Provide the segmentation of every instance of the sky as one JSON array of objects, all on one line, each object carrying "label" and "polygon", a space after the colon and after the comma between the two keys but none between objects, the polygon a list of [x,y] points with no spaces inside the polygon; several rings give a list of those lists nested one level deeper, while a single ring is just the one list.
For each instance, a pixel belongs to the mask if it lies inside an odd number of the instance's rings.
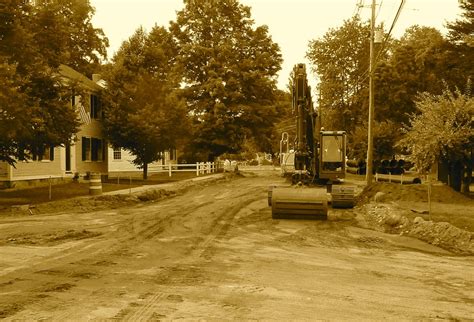
[{"label": "sky", "polygon": [[[273,41],[279,44],[283,59],[282,69],[279,74],[277,86],[281,89],[285,89],[291,70],[296,63],[304,63],[309,64],[305,57],[309,41],[321,38],[331,28],[337,28],[342,26],[344,20],[349,19],[358,11],[362,20],[369,20],[371,12],[370,8],[371,0],[240,0],[240,3],[251,7],[251,14],[256,26],[267,25]],[[148,32],[155,25],[168,26],[170,20],[175,20],[176,12],[183,8],[183,0],[89,0],[96,11],[92,21],[96,28],[102,28],[109,40],[110,44],[108,55],[110,59],[123,41],[128,39],[140,25]],[[458,5],[458,0],[406,0],[400,16],[391,34],[398,39],[407,28],[415,24],[433,27],[446,34],[445,24],[458,18],[461,11]],[[376,25],[383,22],[388,30],[391,25],[401,0],[377,0],[377,11]],[[359,9],[358,4],[364,4]]]}]

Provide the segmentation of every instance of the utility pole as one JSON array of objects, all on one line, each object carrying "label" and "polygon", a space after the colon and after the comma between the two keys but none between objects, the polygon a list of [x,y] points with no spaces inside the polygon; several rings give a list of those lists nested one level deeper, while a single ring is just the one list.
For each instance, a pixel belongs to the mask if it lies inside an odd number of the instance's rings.
[{"label": "utility pole", "polygon": [[367,159],[366,176],[366,180],[368,185],[372,183],[373,179],[373,134],[374,112],[374,81],[375,59],[375,48],[374,44],[375,32],[375,14],[376,0],[372,0],[371,10],[370,39],[370,52],[369,75],[369,109],[368,132],[368,140]]}]

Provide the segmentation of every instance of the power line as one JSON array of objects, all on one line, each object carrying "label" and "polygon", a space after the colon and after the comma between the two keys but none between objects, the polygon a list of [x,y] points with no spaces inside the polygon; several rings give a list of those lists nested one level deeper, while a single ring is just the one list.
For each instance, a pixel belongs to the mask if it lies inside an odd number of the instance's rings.
[{"label": "power line", "polygon": [[[385,36],[380,49],[376,57],[375,58],[374,67],[376,66],[379,59],[382,54],[386,48],[389,38],[398,20],[406,0],[401,0],[399,7],[393,20],[390,28],[388,32]],[[365,82],[370,75],[368,67],[365,72],[360,76],[361,80],[357,82],[356,86]],[[359,0],[354,11],[354,16],[359,14],[361,8],[365,6],[364,0]],[[384,0],[381,0],[378,11],[376,17],[380,14],[381,8],[383,4]],[[341,46],[337,51],[342,50]],[[373,70],[375,71],[375,67]]]},{"label": "power line", "polygon": [[[405,0],[401,0],[401,2],[398,9],[390,28],[388,32],[384,38],[382,45],[375,59],[375,65],[377,65],[377,63],[380,57],[386,48],[385,48],[388,42],[388,40],[397,22],[401,12],[405,3]],[[357,83],[359,84],[363,83],[366,81],[369,76],[369,70],[367,67],[367,69],[361,76],[362,80]],[[381,0],[381,6],[383,2],[383,1],[384,0]]]},{"label": "power line", "polygon": [[357,2],[355,9],[353,13],[353,16],[359,16],[361,8],[363,8],[365,5],[364,0],[358,0],[358,4]]},{"label": "power line", "polygon": [[375,64],[377,64],[378,60],[384,51],[392,32],[397,22],[401,12],[405,3],[405,0],[401,0],[399,7],[393,21],[391,26],[382,43],[382,45],[377,55],[375,60]]},{"label": "power line", "polygon": [[379,15],[383,4],[383,0],[381,0],[378,11],[376,15],[375,19],[376,21]]}]

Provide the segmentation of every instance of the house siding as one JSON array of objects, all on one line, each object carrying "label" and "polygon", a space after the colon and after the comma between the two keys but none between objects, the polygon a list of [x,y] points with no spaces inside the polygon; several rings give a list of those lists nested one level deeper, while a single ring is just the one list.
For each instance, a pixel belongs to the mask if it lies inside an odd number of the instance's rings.
[{"label": "house siding", "polygon": [[54,148],[54,160],[30,161],[20,161],[15,164],[15,168],[11,169],[11,180],[15,181],[20,180],[29,180],[52,177],[56,178],[64,176],[61,170],[61,164],[62,160],[60,157],[59,148]]},{"label": "house siding", "polygon": [[75,160],[75,167],[74,171],[82,175],[88,172],[92,172],[104,174],[107,174],[108,170],[108,153],[107,148],[103,149],[104,153],[102,161],[86,161],[82,160],[82,137],[95,138],[103,140],[103,146],[108,146],[104,138],[102,131],[102,127],[100,121],[92,119],[90,124],[83,124],[80,131],[76,135],[76,140],[75,145],[70,148],[74,150]]},{"label": "house siding", "polygon": [[5,162],[0,162],[0,180],[7,180],[8,178],[9,165]]},{"label": "house siding", "polygon": [[[114,152],[113,148],[109,147],[108,150],[108,170],[109,174],[124,172],[140,172],[144,171],[133,164],[134,156],[129,152],[125,150],[121,149],[121,159],[117,160],[114,159]],[[177,164],[176,158],[170,160],[170,154],[167,150],[164,154],[163,159],[149,164],[149,169],[154,167],[152,165],[160,165]],[[177,154],[175,152],[175,157]]]}]

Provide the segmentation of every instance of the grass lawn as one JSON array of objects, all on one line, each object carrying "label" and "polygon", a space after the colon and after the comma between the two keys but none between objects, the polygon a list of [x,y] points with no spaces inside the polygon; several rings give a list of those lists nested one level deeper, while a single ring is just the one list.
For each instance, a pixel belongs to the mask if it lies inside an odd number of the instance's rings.
[{"label": "grass lawn", "polygon": [[[183,180],[196,177],[195,173],[189,172],[184,172],[180,173],[174,173],[170,178],[167,173],[153,174],[147,180],[143,180],[140,176],[125,175],[119,178],[111,178],[102,182],[102,191],[106,192],[125,189],[145,185],[153,185]],[[10,189],[0,190],[0,208],[6,208],[14,205],[33,204],[37,204],[50,201],[49,196],[49,185],[30,188],[18,189]],[[89,195],[89,182],[73,182],[57,184],[51,186],[51,201],[59,200],[81,196],[85,196]]]}]

